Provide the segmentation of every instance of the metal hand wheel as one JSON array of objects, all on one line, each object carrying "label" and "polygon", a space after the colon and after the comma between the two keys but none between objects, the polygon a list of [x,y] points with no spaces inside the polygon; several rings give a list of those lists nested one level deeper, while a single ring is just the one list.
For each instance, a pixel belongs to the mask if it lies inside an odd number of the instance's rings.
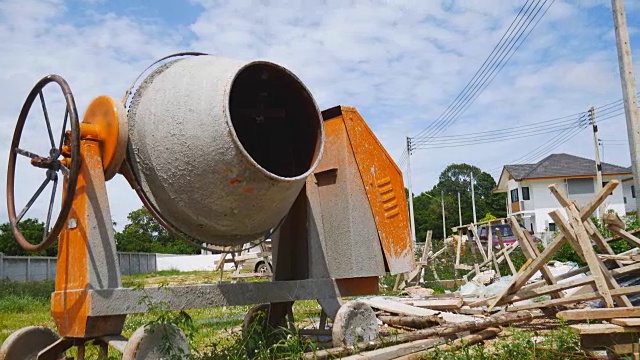
[{"label": "metal hand wheel", "polygon": [[[22,108],[15,128],[9,155],[7,178],[7,205],[10,225],[14,236],[18,244],[24,249],[30,251],[40,251],[49,247],[57,238],[64,226],[72,206],[80,167],[80,135],[78,115],[73,95],[67,82],[61,77],[57,75],[48,75],[37,82],[29,94]],[[18,155],[29,158],[32,166],[45,170],[44,179],[37,190],[20,212],[16,214],[15,197],[15,178],[16,160]],[[50,149],[48,154],[37,154],[20,147],[20,143],[27,118],[35,99],[38,98],[43,111]],[[27,241],[19,227],[19,223],[50,182],[53,183],[42,242],[34,244]],[[61,90],[66,105],[61,134],[57,138],[53,133],[43,93],[43,88],[51,83],[57,84]],[[63,199],[59,213],[50,230],[57,187],[60,173],[65,177],[63,188]],[[67,131],[67,122],[71,129]]]}]

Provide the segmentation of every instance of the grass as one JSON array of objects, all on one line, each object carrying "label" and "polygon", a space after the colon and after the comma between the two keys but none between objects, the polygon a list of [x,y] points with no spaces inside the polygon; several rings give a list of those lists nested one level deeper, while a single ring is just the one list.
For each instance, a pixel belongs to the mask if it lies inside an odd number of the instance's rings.
[{"label": "grass", "polygon": [[[250,306],[230,306],[188,310],[183,313],[188,316],[190,325],[185,329],[189,336],[192,350],[199,355],[197,360],[209,360],[226,358],[237,359],[246,358],[246,353],[240,353],[238,349],[244,346],[246,341],[239,336],[241,323]],[[50,295],[54,288],[54,281],[20,283],[16,282],[0,281],[0,344],[13,332],[28,325],[42,325],[56,329],[50,313]],[[123,276],[123,286],[128,287],[179,285],[217,281],[220,273],[202,272],[181,272],[169,270],[147,274]],[[159,316],[168,316],[167,321],[172,324],[181,312],[157,310],[142,314],[134,314],[127,316],[123,331],[123,335],[128,337],[141,326],[158,320]],[[296,323],[310,323],[319,316],[320,308],[316,301],[300,301],[293,304]],[[299,337],[292,334],[280,334],[282,337],[270,341],[279,354],[283,354],[289,349],[309,349],[309,345]],[[260,352],[257,357],[266,359],[275,354],[273,349]],[[87,350],[87,359],[97,359],[97,349],[92,348]],[[266,341],[267,335],[257,335],[257,342]],[[216,354],[237,354],[232,357],[221,357]],[[108,360],[116,360],[120,357],[113,357]]]},{"label": "grass", "polygon": [[[128,315],[122,334],[128,337],[141,326],[152,323],[177,324],[184,330],[190,341],[193,360],[249,359],[249,353],[253,359],[300,358],[303,353],[317,349],[317,345],[291,331],[253,328],[249,336],[242,336],[241,323],[250,306],[237,306],[196,309],[184,311],[164,311],[161,304],[152,304],[152,309],[149,313]],[[565,354],[581,355],[578,336],[565,326],[555,330],[540,334],[530,331],[511,329],[504,332],[511,334],[482,346],[469,346],[453,351],[433,351],[425,359],[446,360],[488,359],[523,360],[536,359],[551,360],[567,358]],[[25,283],[4,282],[0,282],[0,343],[14,331],[27,325],[42,325],[55,328],[49,309],[49,299],[53,286],[53,282]],[[132,286],[155,286],[164,283],[158,280],[164,277],[166,283],[180,284],[197,279],[210,279],[211,273],[165,271],[158,273],[124,276],[123,283]],[[301,327],[316,321],[320,311],[317,301],[301,301],[294,303],[295,324]],[[87,359],[98,359],[98,349],[90,346],[87,350]],[[119,352],[111,351],[112,356],[107,360],[120,360]],[[394,277],[388,277],[382,281],[393,287]],[[542,340],[538,344],[533,341],[537,336]]]},{"label": "grass", "polygon": [[440,351],[436,350],[422,358],[434,360],[515,360],[562,360],[570,358],[578,358],[586,355],[580,348],[579,335],[566,326],[562,326],[554,330],[540,333],[515,329],[505,329],[508,336],[504,336],[484,345],[474,346],[465,346],[458,350],[446,351]]}]

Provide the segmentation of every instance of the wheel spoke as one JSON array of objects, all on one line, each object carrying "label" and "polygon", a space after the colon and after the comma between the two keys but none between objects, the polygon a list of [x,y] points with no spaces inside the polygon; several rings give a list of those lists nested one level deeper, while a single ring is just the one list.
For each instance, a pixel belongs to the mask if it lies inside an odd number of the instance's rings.
[{"label": "wheel spoke", "polygon": [[48,176],[42,183],[36,192],[31,198],[28,202],[27,204],[22,210],[17,217],[17,222],[20,222],[22,218],[30,208],[42,192],[50,180]]},{"label": "wheel spoke", "polygon": [[53,186],[51,195],[50,200],[44,231],[43,237],[43,241],[45,240],[49,232],[49,227],[53,209],[53,204],[54,206],[56,192],[57,188],[58,180],[57,174],[54,174],[53,181]]},{"label": "wheel spoke", "polygon": [[52,130],[44,98],[42,91],[39,91],[39,96],[44,115],[47,128],[49,137],[50,139],[51,147],[54,148],[56,147]]},{"label": "wheel spoke", "polygon": [[43,158],[38,155],[34,153],[19,148],[15,148],[15,152],[18,154],[32,159],[37,158]]},{"label": "wheel spoke", "polygon": [[70,170],[65,166],[61,164],[59,166],[60,170],[63,174],[64,175],[68,177],[70,174]]},{"label": "wheel spoke", "polygon": [[59,152],[60,153],[61,153],[64,139],[66,131],[66,126],[69,114],[68,107],[65,107],[65,113],[63,122],[62,127],[62,131],[58,148]]}]

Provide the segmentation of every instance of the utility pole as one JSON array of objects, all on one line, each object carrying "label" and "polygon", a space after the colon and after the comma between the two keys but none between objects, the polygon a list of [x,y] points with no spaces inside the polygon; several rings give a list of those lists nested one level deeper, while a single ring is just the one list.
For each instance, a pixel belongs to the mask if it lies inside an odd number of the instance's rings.
[{"label": "utility pole", "polygon": [[[596,167],[596,188],[599,193],[603,186],[602,173],[602,165],[600,159],[598,144],[598,128],[596,122],[595,115],[595,111],[594,107],[591,107],[588,112],[589,120],[592,126],[593,134],[593,139],[594,151]],[[603,219],[605,212],[605,207],[603,203],[601,203],[598,208],[598,218]]]},{"label": "utility pole", "polygon": [[411,169],[410,160],[412,151],[411,146],[411,139],[407,136],[406,141],[408,155],[407,156],[407,177],[409,205],[410,225],[411,238],[414,248],[416,243],[415,230],[415,223],[413,201],[413,197],[411,177]]},{"label": "utility pole", "polygon": [[471,190],[472,204],[473,216],[473,220],[474,224],[477,223],[476,210],[475,198],[474,189],[474,177],[472,172],[471,174]]},{"label": "utility pole", "polygon": [[445,215],[444,198],[443,192],[441,189],[441,201],[442,213],[443,231],[443,240],[446,239],[446,219]]},{"label": "utility pole", "polygon": [[457,193],[458,201],[459,218],[459,226],[462,226],[461,208],[460,196],[460,192]]},{"label": "utility pole", "polygon": [[[640,176],[638,167],[640,166],[640,116],[638,108],[637,93],[634,74],[629,36],[626,21],[626,17],[624,9],[623,0],[612,0],[612,7],[616,39],[622,89],[630,151],[634,185],[636,189],[640,189]],[[636,196],[636,209],[640,210],[640,196]]]}]

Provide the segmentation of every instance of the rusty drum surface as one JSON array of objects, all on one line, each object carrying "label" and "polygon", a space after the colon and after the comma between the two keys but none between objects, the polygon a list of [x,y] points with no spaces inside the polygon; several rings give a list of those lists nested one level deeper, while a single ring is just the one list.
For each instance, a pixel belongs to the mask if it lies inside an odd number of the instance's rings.
[{"label": "rusty drum surface", "polygon": [[315,169],[322,154],[324,136],[321,116],[312,95],[298,78],[283,67],[264,61],[249,62],[211,56],[198,56],[175,61],[158,68],[143,81],[133,99],[129,109],[129,162],[147,200],[155,206],[165,219],[182,232],[205,243],[220,245],[241,244],[261,236],[279,223],[286,214],[305,182],[306,177]]}]

